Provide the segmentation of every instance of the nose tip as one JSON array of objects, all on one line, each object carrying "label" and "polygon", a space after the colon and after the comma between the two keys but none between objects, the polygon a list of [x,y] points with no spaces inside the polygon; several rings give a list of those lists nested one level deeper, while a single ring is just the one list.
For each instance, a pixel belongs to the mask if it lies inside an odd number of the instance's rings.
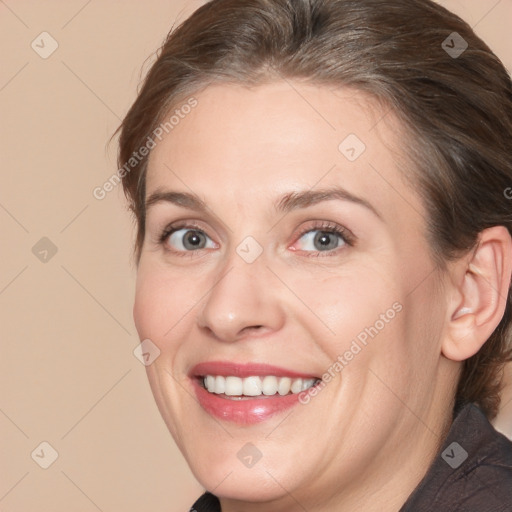
[{"label": "nose tip", "polygon": [[278,330],[283,325],[284,319],[279,303],[279,291],[267,281],[273,278],[272,274],[265,276],[265,270],[243,262],[238,262],[236,268],[224,274],[222,278],[213,286],[196,318],[199,329],[219,341],[231,342],[239,341],[245,337],[252,336],[260,337],[268,331]]}]

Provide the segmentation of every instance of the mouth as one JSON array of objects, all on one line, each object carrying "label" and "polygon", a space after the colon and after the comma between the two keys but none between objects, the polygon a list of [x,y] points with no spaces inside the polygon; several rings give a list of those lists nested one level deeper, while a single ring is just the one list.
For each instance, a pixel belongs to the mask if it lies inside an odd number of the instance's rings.
[{"label": "mouth", "polygon": [[228,362],[210,362],[197,365],[191,372],[190,377],[200,405],[205,412],[219,419],[242,425],[248,425],[261,422],[300,403],[299,396],[306,392],[320,383],[321,379],[313,375],[300,373],[275,366],[260,364],[239,364]]}]

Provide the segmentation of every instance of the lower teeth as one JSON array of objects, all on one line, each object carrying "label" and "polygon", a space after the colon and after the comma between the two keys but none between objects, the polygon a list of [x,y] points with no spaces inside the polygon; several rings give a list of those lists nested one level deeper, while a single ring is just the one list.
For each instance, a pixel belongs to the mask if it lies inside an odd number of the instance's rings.
[{"label": "lower teeth", "polygon": [[[277,393],[274,395],[267,395],[247,396],[245,395],[231,396],[223,394],[215,394],[218,396],[222,398],[233,400],[255,399],[259,399],[270,398],[277,396],[287,396],[293,393],[288,393],[288,395],[280,395]],[[214,394],[216,393],[211,393]]]}]

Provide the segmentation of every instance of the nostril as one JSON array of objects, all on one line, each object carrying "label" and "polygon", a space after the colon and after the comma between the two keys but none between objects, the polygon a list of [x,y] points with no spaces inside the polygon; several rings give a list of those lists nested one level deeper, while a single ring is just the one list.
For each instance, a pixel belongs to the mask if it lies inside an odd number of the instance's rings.
[{"label": "nostril", "polygon": [[258,325],[256,326],[250,326],[243,329],[243,331],[250,331],[255,330],[257,331],[263,328],[263,325]]}]

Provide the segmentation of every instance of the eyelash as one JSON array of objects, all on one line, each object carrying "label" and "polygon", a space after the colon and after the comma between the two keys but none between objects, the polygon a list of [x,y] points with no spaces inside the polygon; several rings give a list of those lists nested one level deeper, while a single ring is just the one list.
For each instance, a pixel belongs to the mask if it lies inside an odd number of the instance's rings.
[{"label": "eyelash", "polygon": [[[320,231],[325,233],[338,235],[346,246],[351,247],[355,245],[355,236],[347,229],[335,223],[325,221],[316,223],[310,226],[303,228],[295,238],[298,240],[311,231]],[[159,244],[163,246],[165,250],[179,256],[192,257],[193,253],[197,253],[201,250],[189,251],[177,251],[171,250],[166,247],[167,240],[173,233],[182,229],[186,229],[194,231],[198,231],[208,236],[206,232],[198,225],[192,222],[185,222],[168,226],[164,229],[158,239]],[[309,254],[305,257],[319,257],[332,256],[338,253],[344,246],[326,251],[304,251]],[[325,255],[321,253],[326,253]]]}]

